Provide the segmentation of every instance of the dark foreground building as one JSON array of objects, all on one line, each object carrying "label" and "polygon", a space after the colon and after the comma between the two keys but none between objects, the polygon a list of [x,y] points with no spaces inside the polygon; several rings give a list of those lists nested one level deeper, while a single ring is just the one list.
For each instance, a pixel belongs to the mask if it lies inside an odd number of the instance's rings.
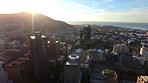
[{"label": "dark foreground building", "polygon": [[43,79],[47,78],[49,75],[49,66],[48,57],[47,52],[48,54],[47,50],[48,52],[48,47],[47,47],[48,45],[46,36],[42,35],[41,32],[35,32],[34,36],[29,37],[32,39],[30,39],[31,49],[33,61],[34,68],[35,74],[35,78],[38,79],[42,80]]}]

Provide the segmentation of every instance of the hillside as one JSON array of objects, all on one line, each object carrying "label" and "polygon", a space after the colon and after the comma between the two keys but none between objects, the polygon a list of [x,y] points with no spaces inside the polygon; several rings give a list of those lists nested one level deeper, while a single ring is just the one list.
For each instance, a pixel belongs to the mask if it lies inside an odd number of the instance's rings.
[{"label": "hillside", "polygon": [[[0,24],[4,25],[7,29],[19,28],[23,28],[27,30],[27,31],[31,31],[32,21],[32,15],[31,13],[21,12],[23,13],[9,14],[0,14]],[[72,25],[70,25],[64,22],[51,19],[51,18],[41,14],[34,14],[34,28],[35,30],[48,31],[52,31],[64,29],[70,27],[72,27]]]}]

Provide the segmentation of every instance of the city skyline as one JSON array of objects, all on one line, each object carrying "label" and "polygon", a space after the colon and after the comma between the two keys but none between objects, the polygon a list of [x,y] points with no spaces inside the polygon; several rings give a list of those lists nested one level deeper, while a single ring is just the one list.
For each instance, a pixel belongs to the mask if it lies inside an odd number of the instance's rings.
[{"label": "city skyline", "polygon": [[7,14],[11,13],[15,13],[27,11],[32,12],[41,13],[54,19],[64,21],[102,21],[119,22],[148,22],[148,4],[147,6],[148,1],[146,0],[86,0],[88,1],[80,0],[37,0],[39,1],[31,0],[0,0],[0,13],[3,14],[7,13]]}]

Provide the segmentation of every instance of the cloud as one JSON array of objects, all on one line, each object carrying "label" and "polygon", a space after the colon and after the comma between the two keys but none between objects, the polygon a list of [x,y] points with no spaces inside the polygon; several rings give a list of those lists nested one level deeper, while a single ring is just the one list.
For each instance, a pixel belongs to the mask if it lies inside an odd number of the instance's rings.
[{"label": "cloud", "polygon": [[108,3],[114,1],[112,0],[103,0],[101,1],[95,0],[89,2],[92,4],[93,8],[94,7]]},{"label": "cloud", "polygon": [[134,8],[134,9],[127,11],[122,10],[118,11],[105,11],[101,14],[97,14],[89,17],[93,17],[91,19],[97,20],[100,21],[109,21],[124,22],[148,22],[148,18],[147,20],[148,16],[148,10],[140,8]]}]

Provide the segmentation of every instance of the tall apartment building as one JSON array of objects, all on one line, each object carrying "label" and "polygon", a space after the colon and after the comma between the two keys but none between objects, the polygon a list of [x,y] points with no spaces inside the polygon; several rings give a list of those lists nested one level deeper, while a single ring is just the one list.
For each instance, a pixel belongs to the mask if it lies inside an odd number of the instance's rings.
[{"label": "tall apartment building", "polygon": [[35,32],[34,36],[30,36],[31,51],[32,53],[33,62],[35,74],[35,78],[37,79],[41,79],[45,78],[49,76],[49,68],[48,53],[48,44],[46,36],[42,35],[41,32]]},{"label": "tall apartment building", "polygon": [[65,83],[79,83],[80,81],[80,76],[81,78],[80,73],[80,67],[79,60],[79,56],[75,54],[70,55],[68,56],[68,60],[65,64],[64,69],[64,73]]},{"label": "tall apartment building", "polygon": [[91,43],[91,28],[89,24],[86,28],[85,26],[84,28],[80,33],[80,43],[82,47],[87,48],[88,48],[90,43]]},{"label": "tall apartment building", "polygon": [[60,56],[60,42],[52,40],[49,41],[51,42],[48,41],[49,55],[49,59],[54,59],[55,60],[59,58]]}]

